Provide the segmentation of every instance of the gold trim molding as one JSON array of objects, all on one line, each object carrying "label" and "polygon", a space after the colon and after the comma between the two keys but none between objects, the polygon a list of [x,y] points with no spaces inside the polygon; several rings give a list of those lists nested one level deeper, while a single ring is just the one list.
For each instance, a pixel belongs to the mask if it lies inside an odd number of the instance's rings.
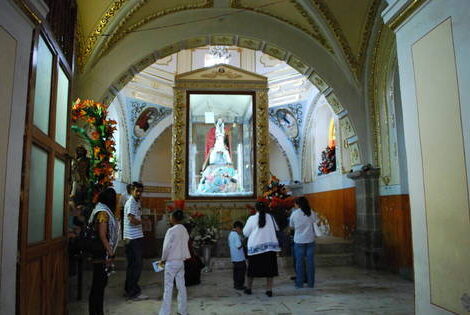
[{"label": "gold trim molding", "polygon": [[409,17],[423,4],[428,0],[413,0],[386,24],[394,31]]},{"label": "gold trim molding", "polygon": [[158,11],[147,16],[138,22],[133,24],[123,31],[122,28],[126,21],[128,21],[130,17],[144,5],[149,0],[144,0],[133,8],[126,17],[124,17],[123,21],[113,33],[110,37],[106,42],[99,56],[104,55],[122,39],[128,34],[132,32],[153,20],[161,17],[170,14],[187,10],[196,9],[209,8],[213,6],[213,0],[208,0],[201,4],[193,4],[183,5]]},{"label": "gold trim molding", "polygon": [[[256,141],[255,145],[256,155],[255,168],[256,166],[256,178],[254,178],[254,186],[256,187],[255,198],[262,195],[263,189],[268,183],[269,177],[269,155],[268,138],[269,134],[268,117],[268,96],[267,79],[257,74],[253,73],[227,65],[221,66],[217,65],[210,68],[205,68],[181,74],[176,76],[175,81],[174,95],[175,99],[173,111],[172,148],[172,200],[181,200],[186,198],[186,129],[188,110],[187,98],[186,94],[188,90],[210,91],[219,90],[244,92],[245,91],[255,91],[256,106],[255,116],[256,122],[255,129]],[[237,80],[238,77],[233,79],[227,79],[224,75],[222,78],[216,77],[212,80],[204,79],[204,73],[212,73],[212,69],[217,69],[218,73],[222,73],[221,68],[225,71],[237,72],[242,76],[248,75],[260,79],[246,80]],[[227,202],[227,200],[211,201],[212,202]]]},{"label": "gold trim molding", "polygon": [[89,34],[87,38],[83,40],[83,45],[80,45],[81,49],[77,59],[79,68],[82,69],[88,60],[95,46],[99,36],[101,36],[108,23],[113,19],[116,14],[121,8],[128,0],[115,0],[100,19],[94,28],[94,30]]},{"label": "gold trim molding", "polygon": [[311,0],[312,3],[327,23],[338,41],[353,72],[359,77],[361,73],[364,65],[368,43],[371,35],[375,18],[376,18],[381,1],[379,0],[374,0],[371,5],[368,11],[367,16],[366,24],[365,24],[361,39],[361,45],[358,56],[355,56],[349,43],[333,13],[332,13],[324,0]]},{"label": "gold trim molding", "polygon": [[144,193],[171,193],[171,187],[161,186],[144,186]]},{"label": "gold trim molding", "polygon": [[42,19],[38,16],[37,12],[30,7],[25,1],[21,0],[16,0],[14,1],[23,12],[32,20],[37,24],[41,24],[42,23]]},{"label": "gold trim molding", "polygon": [[305,18],[306,18],[310,26],[313,28],[314,32],[312,32],[299,24],[286,19],[276,15],[254,8],[247,6],[242,5],[241,0],[231,0],[230,6],[233,8],[246,10],[266,15],[281,21],[301,30],[317,40],[329,53],[335,54],[332,48],[329,44],[327,40],[321,33],[321,31],[314,20],[310,16],[306,10],[298,3],[294,0],[289,0],[289,2],[293,4],[296,10]]}]

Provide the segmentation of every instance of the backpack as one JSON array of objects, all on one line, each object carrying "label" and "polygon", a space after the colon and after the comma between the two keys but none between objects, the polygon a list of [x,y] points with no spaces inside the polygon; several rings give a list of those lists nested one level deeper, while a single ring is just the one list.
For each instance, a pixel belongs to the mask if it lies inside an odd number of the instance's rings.
[{"label": "backpack", "polygon": [[95,219],[93,221],[85,225],[82,229],[78,238],[78,246],[81,253],[86,256],[93,258],[102,258],[106,256],[106,251],[100,239],[98,232],[95,228]]}]

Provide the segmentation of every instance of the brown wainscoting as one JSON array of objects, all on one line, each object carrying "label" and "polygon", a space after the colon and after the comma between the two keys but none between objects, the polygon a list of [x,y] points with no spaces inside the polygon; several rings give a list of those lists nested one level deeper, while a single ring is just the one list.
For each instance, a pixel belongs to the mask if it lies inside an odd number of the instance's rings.
[{"label": "brown wainscoting", "polygon": [[385,264],[394,272],[411,276],[413,268],[412,242],[411,235],[411,223],[410,212],[409,195],[394,195],[392,196],[381,196],[379,200],[382,225],[384,248],[384,254]]},{"label": "brown wainscoting", "polygon": [[162,214],[166,211],[166,207],[167,201],[171,199],[170,197],[141,197],[141,201],[142,207],[152,209],[150,210],[158,214]]},{"label": "brown wainscoting", "polygon": [[305,195],[309,201],[312,208],[317,212],[328,219],[332,235],[337,237],[350,238],[351,234],[354,230],[356,221],[356,204],[355,187],[344,189],[315,193]]}]

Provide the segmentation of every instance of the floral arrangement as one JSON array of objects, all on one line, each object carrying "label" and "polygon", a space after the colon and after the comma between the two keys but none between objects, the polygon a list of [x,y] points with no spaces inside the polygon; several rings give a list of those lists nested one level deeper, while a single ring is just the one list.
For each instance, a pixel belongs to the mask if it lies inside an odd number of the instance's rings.
[{"label": "floral arrangement", "polygon": [[83,100],[77,99],[73,104],[71,113],[73,125],[72,130],[81,136],[88,144],[91,151],[90,163],[89,186],[89,195],[93,201],[99,193],[105,188],[111,185],[117,170],[117,166],[115,156],[115,143],[113,139],[113,133],[116,129],[116,121],[107,119],[107,108],[104,104],[90,100]]},{"label": "floral arrangement", "polygon": [[[293,207],[294,203],[295,197],[291,196],[290,192],[284,185],[280,183],[279,179],[272,174],[270,183],[266,187],[262,197],[258,198],[257,200],[265,203],[268,205],[269,209],[276,220],[281,230],[287,226],[288,215],[289,217],[288,211]],[[256,212],[255,208],[251,205],[245,205],[249,211],[249,215],[255,214]]]},{"label": "floral arrangement", "polygon": [[329,147],[331,146],[327,146],[325,150],[322,153],[322,160],[320,163],[318,167],[319,173],[319,175],[326,174],[336,171],[336,153],[335,146]]},{"label": "floral arrangement", "polygon": [[219,222],[219,216],[216,214],[206,215],[200,212],[192,213],[187,222],[192,228],[191,235],[193,241],[194,247],[198,248],[207,245],[212,245],[216,243],[219,238],[219,228],[218,230]]}]

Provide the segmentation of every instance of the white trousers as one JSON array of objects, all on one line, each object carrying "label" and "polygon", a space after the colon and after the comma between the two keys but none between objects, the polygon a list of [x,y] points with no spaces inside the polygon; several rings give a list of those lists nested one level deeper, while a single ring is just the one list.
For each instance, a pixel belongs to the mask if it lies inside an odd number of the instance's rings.
[{"label": "white trousers", "polygon": [[187,296],[184,275],[184,261],[168,261],[165,263],[164,278],[164,289],[163,300],[162,305],[160,309],[159,315],[169,315],[171,312],[172,296],[174,279],[178,290],[177,302],[178,300],[178,313],[183,315],[187,315]]}]

